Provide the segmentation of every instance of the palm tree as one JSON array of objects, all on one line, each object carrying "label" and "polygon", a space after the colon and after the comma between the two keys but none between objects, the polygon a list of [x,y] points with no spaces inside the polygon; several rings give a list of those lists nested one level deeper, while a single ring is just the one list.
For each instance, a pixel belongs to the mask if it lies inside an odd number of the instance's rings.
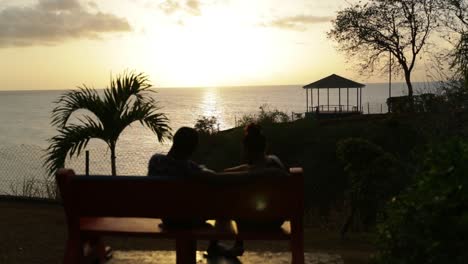
[{"label": "palm tree", "polygon": [[[106,142],[110,149],[112,175],[116,176],[116,159],[115,150],[117,141],[122,131],[133,122],[138,121],[153,131],[160,142],[171,137],[171,129],[168,124],[168,119],[164,113],[160,113],[155,100],[151,96],[154,92],[151,87],[147,76],[142,73],[126,72],[110,80],[110,87],[105,89],[102,98],[95,89],[88,88],[84,85],[75,90],[64,93],[56,102],[57,106],[52,110],[52,125],[57,127],[58,134],[50,139],[51,144],[47,150],[45,165],[52,175],[58,169],[64,167],[66,156],[78,156],[92,138],[100,139]],[[87,110],[93,114],[81,114],[77,123],[68,123],[70,116],[78,110]]]}]

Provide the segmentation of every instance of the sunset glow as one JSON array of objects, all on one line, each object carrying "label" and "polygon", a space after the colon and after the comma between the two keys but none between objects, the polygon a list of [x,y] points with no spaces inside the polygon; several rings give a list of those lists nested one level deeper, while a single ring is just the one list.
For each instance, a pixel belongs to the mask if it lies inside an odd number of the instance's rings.
[{"label": "sunset glow", "polygon": [[[147,73],[157,87],[190,87],[289,84],[307,83],[332,73],[340,74],[363,81],[386,81],[385,77],[379,76],[370,79],[358,75],[350,63],[346,64],[344,55],[336,51],[335,44],[325,36],[337,11],[348,4],[344,0],[320,1],[283,1],[173,0],[147,1],[143,0],[95,1],[65,0],[20,0],[0,6],[0,70],[2,74],[1,90],[28,89],[68,89],[84,83],[104,88],[111,74],[126,69],[132,69]],[[416,79],[424,75],[416,72]]]}]

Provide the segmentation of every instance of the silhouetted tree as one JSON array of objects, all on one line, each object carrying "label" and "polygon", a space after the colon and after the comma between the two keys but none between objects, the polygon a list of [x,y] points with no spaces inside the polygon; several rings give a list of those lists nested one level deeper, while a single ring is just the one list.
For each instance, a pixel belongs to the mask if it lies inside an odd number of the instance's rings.
[{"label": "silhouetted tree", "polygon": [[[380,65],[381,58],[388,60],[390,52],[394,58],[392,67],[403,72],[408,89],[409,98],[413,96],[413,88],[411,80],[411,74],[414,68],[418,56],[427,43],[431,33],[437,25],[437,0],[370,0],[367,4],[357,4],[340,11],[334,21],[332,30],[328,32],[328,37],[338,42],[340,50],[344,51],[353,58],[357,58],[360,62],[361,70],[372,72]],[[388,62],[380,70],[385,71]]]},{"label": "silhouetted tree", "polygon": [[449,55],[452,61],[450,67],[455,70],[455,78],[464,78],[468,73],[468,0],[439,0],[439,8],[443,11],[440,19],[444,25],[443,30],[449,29],[445,34],[449,34],[448,40],[454,46],[453,50]]},{"label": "silhouetted tree", "polygon": [[[171,136],[171,130],[168,124],[168,120],[164,113],[160,113],[155,101],[151,96],[154,92],[146,75],[127,72],[110,80],[110,87],[105,89],[102,99],[96,90],[85,86],[65,93],[56,102],[57,106],[52,110],[52,125],[57,126],[58,134],[50,139],[51,144],[48,148],[45,165],[52,175],[59,168],[63,167],[67,154],[71,157],[76,154],[78,156],[92,138],[100,139],[106,142],[110,149],[112,175],[116,176],[115,152],[116,144],[121,132],[133,122],[138,121],[152,130],[160,142]],[[78,123],[68,123],[72,114],[83,109],[88,110],[91,114],[82,114],[78,119]]]}]

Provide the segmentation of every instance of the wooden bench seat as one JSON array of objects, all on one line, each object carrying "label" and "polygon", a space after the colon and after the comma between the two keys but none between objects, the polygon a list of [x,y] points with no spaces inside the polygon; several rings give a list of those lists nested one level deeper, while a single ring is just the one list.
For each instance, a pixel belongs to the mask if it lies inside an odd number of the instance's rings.
[{"label": "wooden bench seat", "polygon": [[[246,175],[249,180],[231,181],[224,182],[222,174],[217,181],[183,180],[176,180],[168,178],[157,178],[142,176],[76,176],[72,170],[61,169],[57,172],[56,177],[63,203],[67,221],[68,233],[64,263],[69,264],[83,263],[85,248],[91,248],[103,261],[105,252],[102,237],[109,236],[138,236],[159,239],[174,239],[176,243],[176,258],[178,264],[195,264],[196,240],[290,240],[293,264],[304,264],[303,231],[303,183],[302,168],[291,169],[289,176],[277,177],[253,177]],[[206,226],[191,228],[165,228],[160,225],[162,218],[181,219],[242,219],[247,221],[262,222],[274,221],[276,219],[286,219],[282,227],[274,230],[267,229],[239,230],[235,221],[209,221]]]},{"label": "wooden bench seat", "polygon": [[189,236],[194,236],[201,240],[213,240],[211,239],[226,240],[240,239],[249,240],[289,240],[291,234],[290,221],[285,221],[281,227],[275,230],[246,230],[239,232],[235,221],[231,220],[227,224],[217,225],[215,220],[207,221],[207,226],[190,229],[171,229],[163,228],[160,224],[162,223],[161,219],[126,217],[84,217],[80,219],[80,229],[82,233],[91,235],[96,234],[104,236],[135,236],[159,238],[170,239],[176,239],[180,236],[184,237]]}]

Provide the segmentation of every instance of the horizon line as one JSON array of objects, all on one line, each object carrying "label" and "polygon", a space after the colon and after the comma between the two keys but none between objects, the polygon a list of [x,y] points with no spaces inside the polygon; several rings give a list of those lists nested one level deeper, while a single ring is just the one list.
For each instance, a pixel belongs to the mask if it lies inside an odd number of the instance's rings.
[{"label": "horizon line", "polygon": [[[161,86],[163,87],[155,86],[150,87],[153,89],[193,89],[216,88],[233,88],[256,87],[272,87],[277,86],[275,87],[282,86],[299,86],[301,87],[306,84],[271,84],[269,85],[231,85],[233,86],[225,85],[217,86],[213,85],[203,86]],[[18,92],[22,91],[24,92],[45,91],[43,92],[50,91],[65,91],[69,90],[78,89],[78,87],[73,88],[69,88],[47,89],[41,89],[43,88],[35,89],[5,89],[7,90],[0,89],[0,92]],[[388,82],[363,82],[367,85],[373,84],[388,84]],[[415,81],[411,83],[435,83],[440,81]],[[392,84],[407,84],[403,81],[399,81],[397,82],[392,82]],[[92,88],[98,90],[103,90],[107,88]]]}]

